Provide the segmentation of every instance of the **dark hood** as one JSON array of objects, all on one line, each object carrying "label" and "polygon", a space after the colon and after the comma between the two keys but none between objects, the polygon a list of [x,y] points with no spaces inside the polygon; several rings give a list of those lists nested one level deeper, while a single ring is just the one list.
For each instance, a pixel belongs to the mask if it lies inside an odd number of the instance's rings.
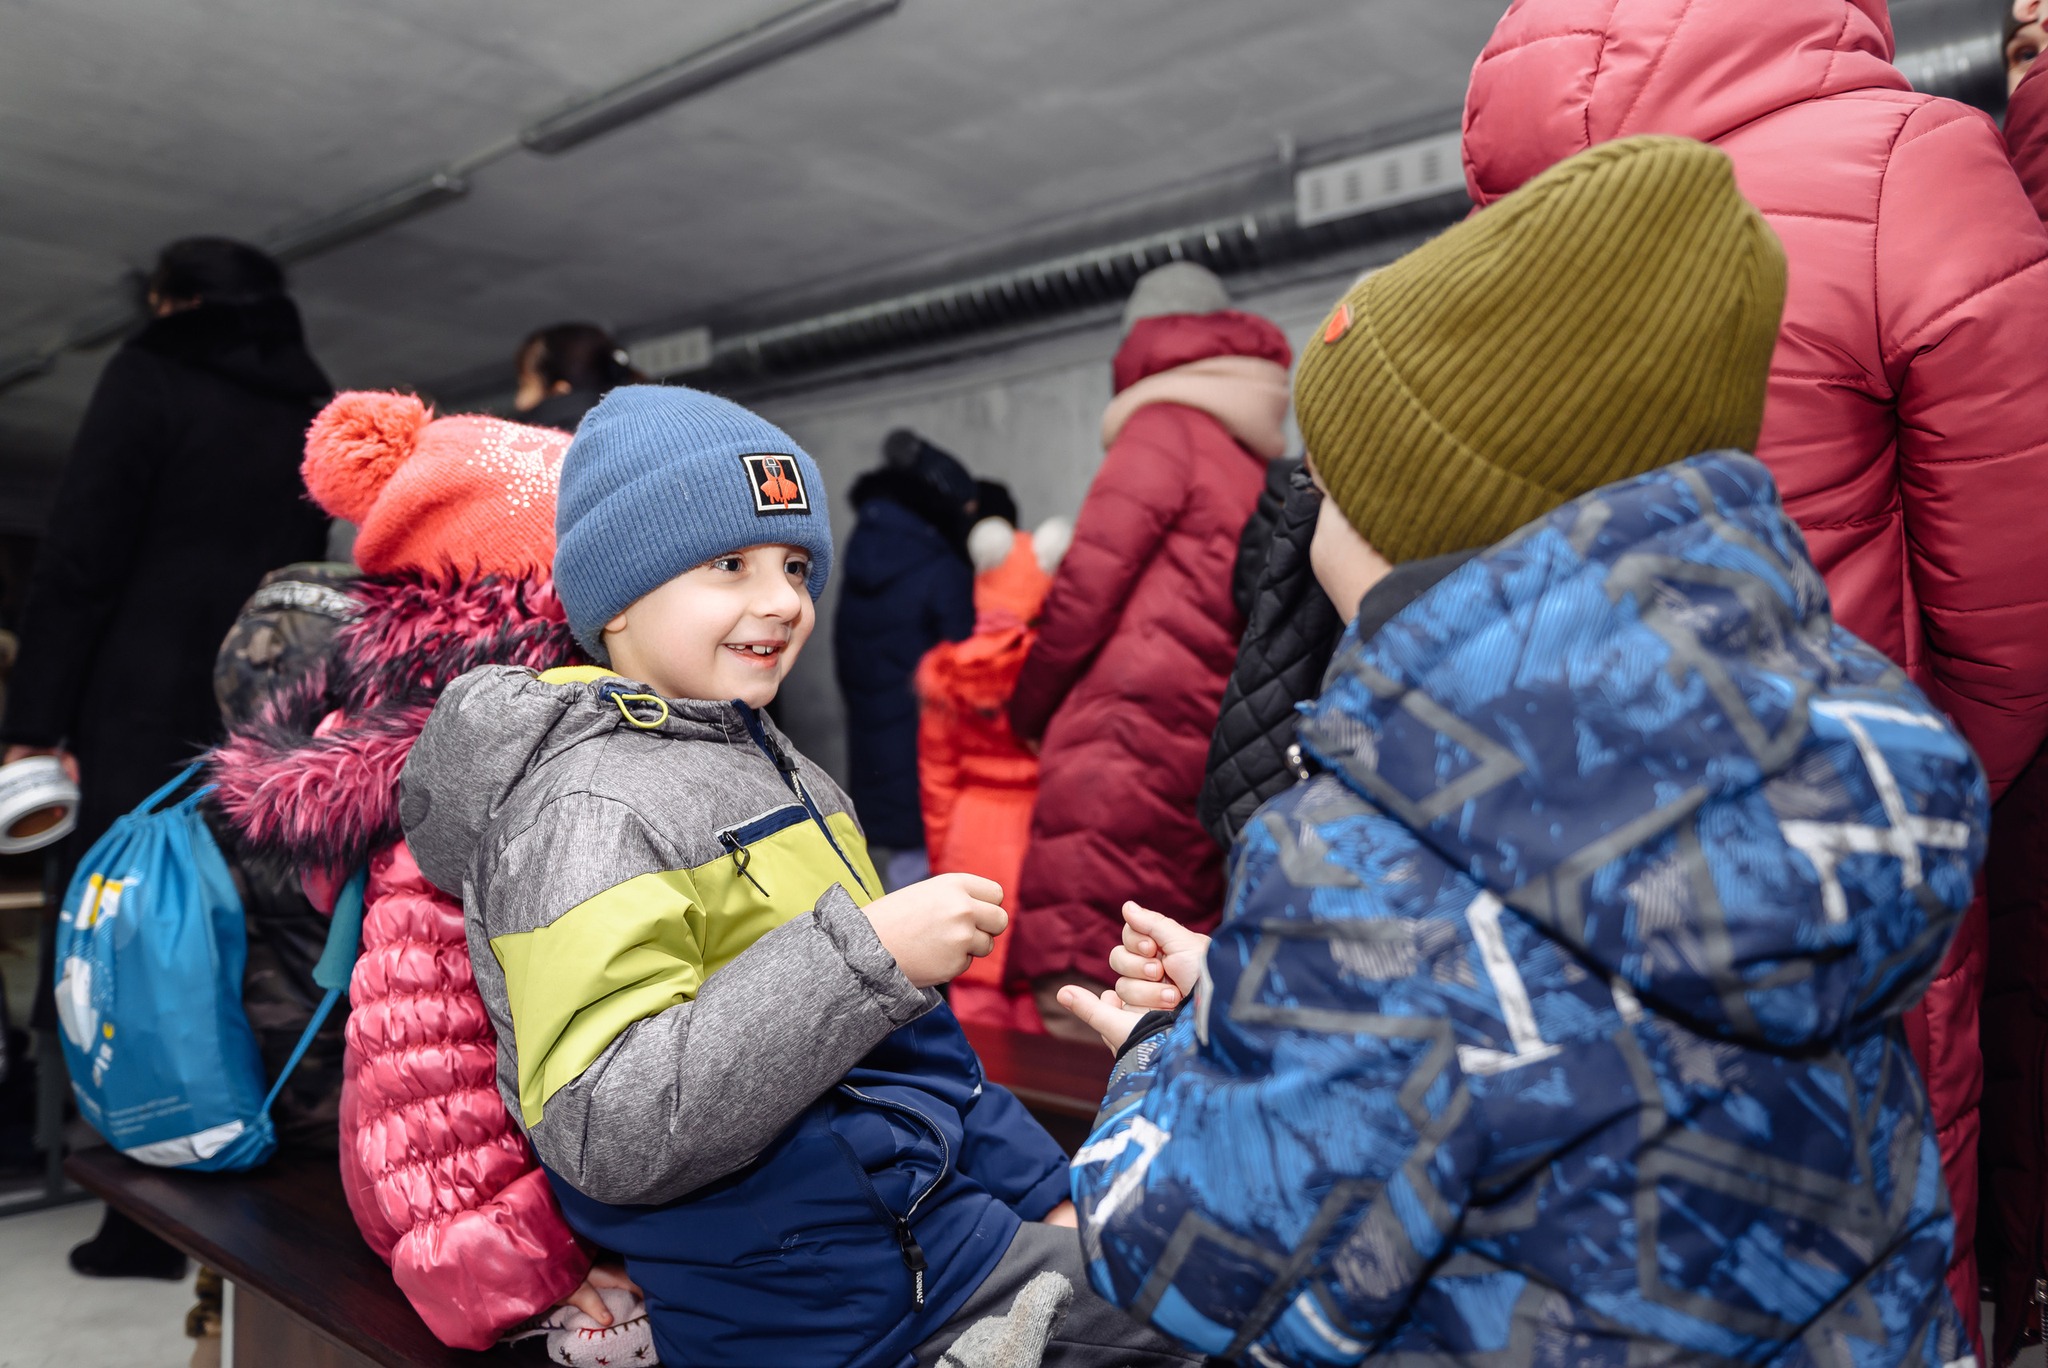
[{"label": "dark hood", "polygon": [[922,477],[909,470],[882,468],[861,476],[852,488],[851,500],[857,510],[857,521],[841,567],[847,583],[858,590],[870,592],[927,566],[935,556],[951,555],[966,563],[967,518],[964,509]]},{"label": "dark hood", "polygon": [[1894,42],[1885,0],[1585,0],[1515,0],[1475,64],[1464,110],[1464,156],[1469,192],[1477,205],[1486,206],[1550,167],[1598,143],[1640,134],[1670,134],[1712,143],[1744,125],[1799,102],[1859,89],[1909,90],[1907,79],[1891,64]]},{"label": "dark hood", "polygon": [[130,344],[139,349],[213,373],[256,392],[279,397],[323,400],[332,394],[332,384],[307,349],[299,313],[291,300],[282,297],[251,304],[208,304],[150,320]]},{"label": "dark hood", "polygon": [[1703,1031],[1778,1049],[1801,1048],[1902,1012],[1926,986],[1971,895],[1989,816],[1986,780],[1968,744],[1892,663],[1832,623],[1825,588],[1763,465],[1739,452],[1704,455],[1583,496],[1472,559],[1393,615],[1367,640],[1351,629],[1300,732],[1305,749],[1442,857],[1652,1009]]}]

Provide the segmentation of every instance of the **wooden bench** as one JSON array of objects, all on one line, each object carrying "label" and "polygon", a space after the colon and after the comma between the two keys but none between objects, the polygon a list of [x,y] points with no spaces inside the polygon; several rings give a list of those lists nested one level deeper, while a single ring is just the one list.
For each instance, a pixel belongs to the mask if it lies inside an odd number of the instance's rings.
[{"label": "wooden bench", "polygon": [[[235,1284],[232,1331],[239,1368],[478,1368],[515,1362],[507,1350],[476,1353],[448,1349],[427,1330],[356,1230],[332,1158],[285,1156],[247,1174],[198,1174],[146,1167],[101,1146],[72,1155],[64,1169],[75,1182]],[[969,1033],[990,1078],[1011,1088],[1070,1153],[1085,1138],[1111,1064],[1106,1050],[1005,1030],[970,1028]]]}]

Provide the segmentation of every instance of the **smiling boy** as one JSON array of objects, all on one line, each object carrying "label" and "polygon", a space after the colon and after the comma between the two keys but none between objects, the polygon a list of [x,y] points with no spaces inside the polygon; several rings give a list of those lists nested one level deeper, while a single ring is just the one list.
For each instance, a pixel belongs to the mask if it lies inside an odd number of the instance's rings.
[{"label": "smiling boy", "polygon": [[899,1365],[937,1362],[970,1317],[1000,1312],[1036,1274],[1059,1272],[1074,1303],[1044,1362],[1094,1364],[1084,1345],[1062,1358],[1059,1335],[1115,1346],[1117,1364],[1184,1364],[1162,1339],[1086,1292],[1071,1225],[1063,1153],[1008,1092],[985,1082],[972,1049],[934,990],[989,950],[1006,923],[1000,887],[971,875],[945,875],[885,897],[844,794],[762,715],[810,637],[833,553],[818,468],[782,431],[729,402],[679,387],[620,387],[586,417],[563,463],[555,583],[572,632],[601,666],[475,670],[446,689],[403,774],[407,843],[431,880],[463,892],[473,968],[499,1041],[497,1086],[529,1135],[572,1229],[621,1255],[645,1294],[662,1361],[706,1365]]}]

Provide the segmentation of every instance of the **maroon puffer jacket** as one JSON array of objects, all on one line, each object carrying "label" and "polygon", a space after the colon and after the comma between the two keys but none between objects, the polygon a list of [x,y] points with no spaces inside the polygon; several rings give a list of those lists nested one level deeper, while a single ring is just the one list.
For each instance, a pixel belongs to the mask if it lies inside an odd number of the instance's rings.
[{"label": "maroon puffer jacket", "polygon": [[[1885,0],[1515,0],[1475,66],[1465,116],[1465,163],[1474,198],[1486,204],[1594,142],[1650,132],[1696,137],[1730,156],[1740,187],[1782,238],[1789,262],[1788,295],[1758,450],[1807,538],[1841,624],[1901,663],[1978,749],[1997,796],[2030,761],[2048,728],[2048,451],[2036,378],[2048,349],[2048,238],[2019,188],[1991,122],[1976,110],[1913,92],[1891,61],[1893,42]],[[1985,914],[1981,899],[1967,915],[1940,976],[1905,1025],[1929,1083],[1959,1234],[1950,1286],[1975,1334],[1978,1293],[1974,1255],[1980,1084],[1978,1009],[1984,974]]]},{"label": "maroon puffer jacket", "polygon": [[1194,815],[1207,752],[1243,624],[1229,593],[1238,540],[1281,439],[1290,348],[1276,326],[1247,314],[1223,312],[1150,318],[1135,325],[1116,354],[1108,451],[1077,517],[1073,540],[1043,608],[1038,639],[1021,672],[1011,704],[1013,729],[1026,742],[1043,737],[1039,790],[1010,933],[1008,980],[1014,989],[1040,976],[1073,973],[1108,982],[1107,954],[1121,935],[1121,904],[1131,898],[1192,925],[1207,927],[1221,910],[1221,854]]}]

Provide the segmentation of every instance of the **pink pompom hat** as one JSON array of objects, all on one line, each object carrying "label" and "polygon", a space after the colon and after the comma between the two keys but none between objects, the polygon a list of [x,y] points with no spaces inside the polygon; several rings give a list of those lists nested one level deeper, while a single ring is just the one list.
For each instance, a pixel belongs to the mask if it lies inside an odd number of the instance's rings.
[{"label": "pink pompom hat", "polygon": [[544,579],[550,575],[555,547],[554,526],[561,462],[570,440],[567,434],[475,414],[437,418],[417,396],[399,393],[358,391],[341,393],[324,408],[309,428],[302,474],[310,495],[324,510],[359,526],[354,557],[370,575],[409,571],[465,577],[493,574]]}]

